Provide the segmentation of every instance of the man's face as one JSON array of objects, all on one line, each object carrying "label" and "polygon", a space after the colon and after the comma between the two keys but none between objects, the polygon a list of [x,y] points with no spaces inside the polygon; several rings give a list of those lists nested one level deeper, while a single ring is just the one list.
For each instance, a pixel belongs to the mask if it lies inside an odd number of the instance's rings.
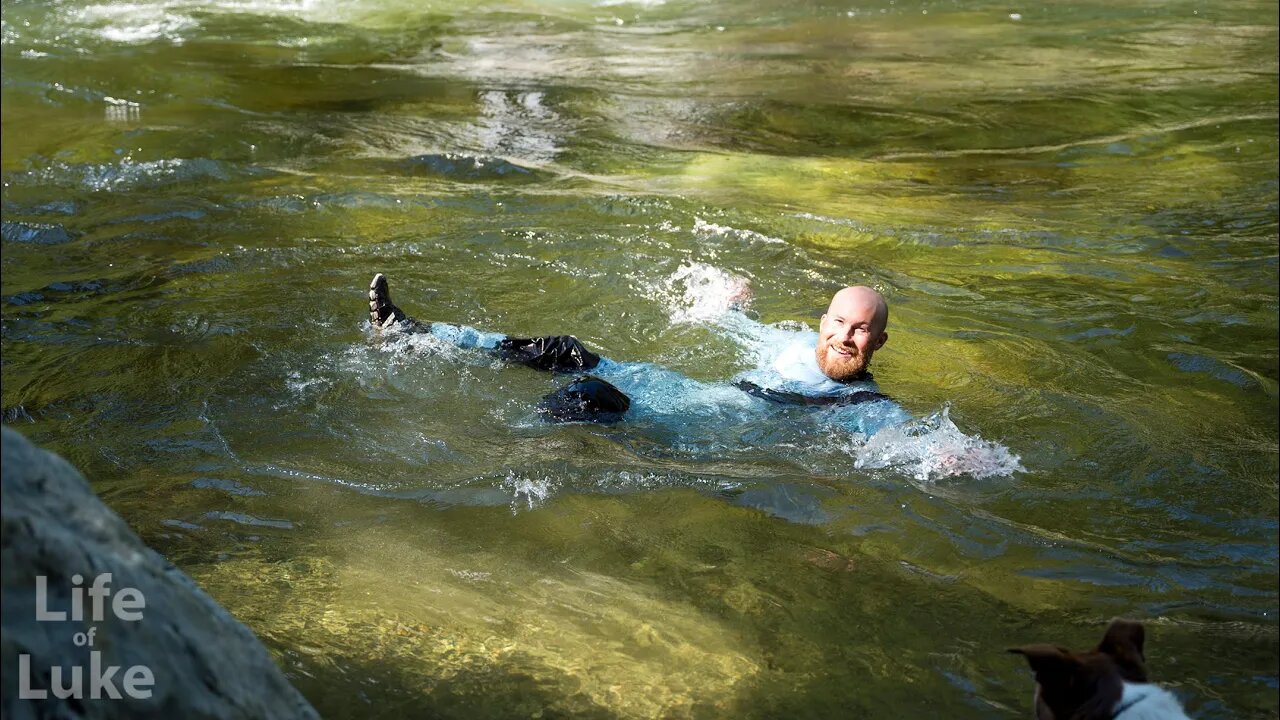
[{"label": "man's face", "polygon": [[884,330],[885,316],[877,317],[877,308],[882,301],[871,290],[849,289],[837,294],[821,320],[816,355],[819,368],[826,375],[837,382],[849,382],[859,379],[869,366],[873,355],[887,340],[887,334]]}]

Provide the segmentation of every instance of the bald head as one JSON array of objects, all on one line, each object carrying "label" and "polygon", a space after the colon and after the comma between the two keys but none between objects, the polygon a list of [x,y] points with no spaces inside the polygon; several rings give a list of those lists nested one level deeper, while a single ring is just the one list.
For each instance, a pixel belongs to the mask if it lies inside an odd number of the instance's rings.
[{"label": "bald head", "polygon": [[827,314],[837,313],[863,316],[868,309],[871,314],[871,329],[874,335],[882,333],[887,329],[888,319],[888,307],[887,303],[881,294],[868,286],[859,285],[847,287],[837,292],[833,297],[828,307]]},{"label": "bald head", "polygon": [[867,378],[867,370],[874,352],[887,343],[888,305],[880,293],[866,286],[845,287],[834,295],[820,323],[819,339],[815,350],[819,367],[825,375],[839,382],[853,382]]}]

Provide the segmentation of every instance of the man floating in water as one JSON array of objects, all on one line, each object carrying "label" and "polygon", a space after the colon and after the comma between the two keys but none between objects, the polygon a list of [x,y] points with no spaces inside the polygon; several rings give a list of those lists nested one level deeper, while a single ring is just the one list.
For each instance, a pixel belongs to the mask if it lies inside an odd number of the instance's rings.
[{"label": "man floating in water", "polygon": [[[740,401],[750,396],[775,403],[832,406],[840,426],[870,436],[881,428],[910,420],[909,414],[878,391],[868,368],[875,352],[887,343],[888,306],[882,295],[867,286],[852,286],[835,293],[816,333],[789,333],[788,341],[770,362],[736,377],[732,384]],[[668,370],[644,363],[619,363],[600,357],[571,335],[516,338],[443,323],[426,323],[410,317],[392,302],[386,277],[378,273],[369,288],[370,321],[375,330],[430,334],[459,346],[490,351],[505,360],[543,370],[577,374],[574,380],[542,399],[538,412],[550,421],[616,422],[630,411],[633,397],[656,398],[666,407],[678,398],[691,396],[724,398],[724,394]],[[739,313],[733,313],[735,323],[755,326],[745,331],[756,335],[766,328]]]}]

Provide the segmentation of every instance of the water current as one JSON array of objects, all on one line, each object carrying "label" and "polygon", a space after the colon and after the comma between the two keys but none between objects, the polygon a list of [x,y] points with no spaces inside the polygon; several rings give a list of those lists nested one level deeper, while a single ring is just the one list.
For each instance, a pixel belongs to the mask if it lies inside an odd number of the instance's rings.
[{"label": "water current", "polygon": [[[1150,671],[1199,718],[1277,717],[1278,651],[1277,3],[1259,0],[994,3],[985,0],[743,1],[521,0],[486,2],[178,0],[5,2],[2,6],[3,388],[4,422],[81,467],[106,503],[259,635],[324,717],[1029,717],[1032,678],[1007,646],[1037,642],[1089,647],[1115,615],[1145,620]],[[877,384],[915,419],[867,437],[804,407],[750,405],[726,380],[754,366],[777,338],[814,327],[833,291],[853,282],[877,287],[891,303],[890,340],[873,360]],[[678,377],[686,391],[639,398],[648,411],[611,426],[541,423],[535,403],[563,380],[428,336],[384,338],[369,327],[365,293],[373,272],[388,274],[396,300],[418,318],[522,335],[571,332],[612,361]],[[733,319],[748,287],[748,336]]]}]

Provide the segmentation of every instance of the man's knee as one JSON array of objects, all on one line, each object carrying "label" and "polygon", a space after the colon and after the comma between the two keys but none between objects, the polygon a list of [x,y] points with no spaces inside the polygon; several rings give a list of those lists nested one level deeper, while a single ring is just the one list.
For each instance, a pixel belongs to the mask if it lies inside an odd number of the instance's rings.
[{"label": "man's knee", "polygon": [[586,348],[581,342],[571,335],[525,338],[507,337],[500,342],[497,349],[505,359],[539,369],[563,372],[594,369],[599,363],[600,357]]},{"label": "man's knee", "polygon": [[547,420],[553,422],[587,422],[610,423],[620,421],[630,406],[630,399],[613,385],[597,377],[586,375],[577,378],[572,382],[545,396],[538,406],[539,413]]}]

